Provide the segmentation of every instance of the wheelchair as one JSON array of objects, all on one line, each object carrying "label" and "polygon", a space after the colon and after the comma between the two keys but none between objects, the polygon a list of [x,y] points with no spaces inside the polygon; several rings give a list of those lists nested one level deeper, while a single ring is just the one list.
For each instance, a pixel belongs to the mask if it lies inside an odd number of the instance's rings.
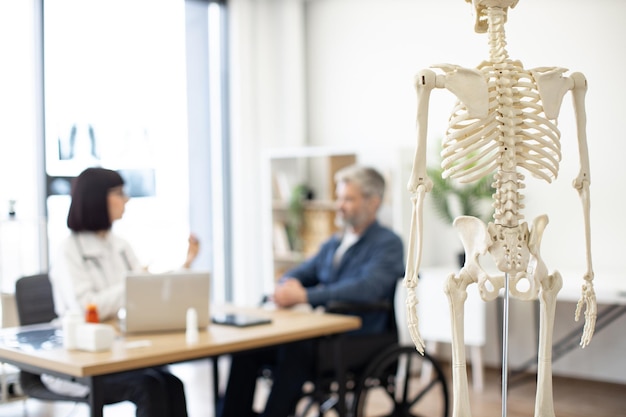
[{"label": "wheelchair", "polygon": [[[379,311],[388,311],[387,331],[383,334],[345,336],[341,341],[340,355],[346,368],[345,395],[347,415],[354,417],[449,417],[449,393],[446,375],[436,360],[427,353],[422,355],[412,346],[400,345],[394,306],[389,303],[369,304],[365,305],[341,303],[335,303],[325,307],[328,312],[343,314],[355,314]],[[333,378],[334,353],[330,339],[319,339],[317,349],[317,360],[315,376],[311,382],[306,384],[296,411],[296,417],[327,416],[337,415],[339,385]]]}]

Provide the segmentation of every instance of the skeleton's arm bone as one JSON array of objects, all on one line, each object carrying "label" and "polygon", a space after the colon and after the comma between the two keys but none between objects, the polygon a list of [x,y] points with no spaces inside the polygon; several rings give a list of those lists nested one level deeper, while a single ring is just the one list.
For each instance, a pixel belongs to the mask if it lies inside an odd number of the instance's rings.
[{"label": "skeleton's arm bone", "polygon": [[412,196],[412,215],[406,269],[404,283],[407,289],[407,299],[406,303],[409,332],[412,340],[420,353],[424,353],[424,342],[419,332],[416,308],[418,303],[416,290],[418,281],[418,273],[421,260],[423,228],[422,224],[423,214],[423,201],[425,193],[432,189],[433,184],[426,172],[427,129],[428,121],[428,109],[430,93],[434,88],[443,86],[443,79],[439,78],[432,70],[423,70],[415,77],[415,84],[417,95],[417,143],[411,176],[407,187]]},{"label": "skeleton's arm bone", "polygon": [[586,132],[586,124],[585,97],[587,89],[587,81],[582,73],[573,73],[570,78],[574,81],[574,86],[572,92],[577,128],[578,143],[579,147],[580,169],[578,176],[573,182],[573,186],[577,189],[582,202],[584,217],[587,266],[587,271],[584,277],[585,281],[582,288],[582,293],[576,309],[575,318],[579,319],[580,312],[584,305],[586,305],[585,316],[585,323],[580,343],[583,348],[589,344],[593,335],[597,314],[597,306],[593,284],[594,275],[591,254],[590,229],[590,195],[589,191],[590,179],[589,159]]},{"label": "skeleton's arm bone", "polygon": [[588,148],[587,142],[586,127],[585,97],[587,89],[587,81],[582,73],[573,73],[570,78],[575,81],[572,92],[577,128],[578,143],[579,147],[580,169],[578,176],[574,182],[574,187],[580,190],[583,186],[583,182],[586,182],[588,187],[590,184],[590,174]]},{"label": "skeleton's arm bone", "polygon": [[406,302],[408,327],[411,338],[418,351],[423,354],[424,352],[425,344],[419,332],[418,324],[419,324],[416,307],[418,303],[416,288],[417,290],[419,266],[421,262],[422,240],[423,199],[426,191],[424,186],[420,185],[412,199],[412,212],[407,261],[404,284],[407,289],[407,297]]},{"label": "skeleton's arm bone", "polygon": [[426,170],[427,131],[428,125],[428,117],[430,93],[434,88],[443,86],[443,76],[437,76],[432,70],[422,70],[415,76],[415,86],[417,94],[417,144],[414,157],[412,173],[407,186],[409,193],[416,193],[418,186],[424,184],[426,192],[430,192],[433,185],[431,180],[427,177]]},{"label": "skeleton's arm bone", "polygon": [[573,183],[574,188],[578,190],[583,206],[585,225],[586,252],[589,278],[590,281],[593,277],[590,238],[590,203],[589,188],[591,180],[590,175],[589,160],[586,129],[586,124],[585,97],[587,89],[587,81],[583,74],[579,73],[573,73],[570,78],[574,80],[574,87],[572,91],[573,100],[576,119],[579,151],[580,167],[579,173]]},{"label": "skeleton's arm bone", "polygon": [[412,217],[407,262],[405,283],[409,289],[417,287],[417,279],[421,258],[422,225],[423,200],[425,193],[432,191],[433,183],[427,175],[426,167],[428,111],[429,100],[431,91],[437,86],[437,76],[432,70],[423,70],[416,75],[415,84],[417,95],[417,144],[414,157],[412,173],[407,187],[412,196]]}]

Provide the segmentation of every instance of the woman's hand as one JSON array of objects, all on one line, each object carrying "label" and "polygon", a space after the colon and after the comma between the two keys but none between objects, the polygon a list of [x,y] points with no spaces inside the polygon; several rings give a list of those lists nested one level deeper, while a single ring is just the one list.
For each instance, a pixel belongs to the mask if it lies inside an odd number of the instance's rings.
[{"label": "woman's hand", "polygon": [[195,235],[190,234],[188,241],[188,245],[187,256],[185,261],[182,268],[188,269],[191,265],[197,256],[199,252],[199,241]]}]

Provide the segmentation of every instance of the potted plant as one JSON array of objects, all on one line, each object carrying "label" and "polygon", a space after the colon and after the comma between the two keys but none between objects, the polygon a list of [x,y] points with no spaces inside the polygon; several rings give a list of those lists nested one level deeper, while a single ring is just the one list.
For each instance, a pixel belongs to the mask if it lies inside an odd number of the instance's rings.
[{"label": "potted plant", "polygon": [[442,168],[428,168],[428,174],[433,182],[433,188],[430,193],[434,207],[438,215],[447,223],[452,224],[455,218],[459,216],[464,215],[476,217],[486,222],[492,220],[493,208],[490,204],[493,194],[495,190],[492,186],[493,176],[484,177],[476,182],[467,184],[462,184],[450,178],[442,178]]},{"label": "potted plant", "polygon": [[302,249],[303,244],[302,239],[302,228],[304,221],[304,214],[306,202],[311,200],[313,196],[312,190],[305,184],[299,184],[292,189],[288,207],[288,212],[287,233],[290,245],[293,251],[300,252]]}]

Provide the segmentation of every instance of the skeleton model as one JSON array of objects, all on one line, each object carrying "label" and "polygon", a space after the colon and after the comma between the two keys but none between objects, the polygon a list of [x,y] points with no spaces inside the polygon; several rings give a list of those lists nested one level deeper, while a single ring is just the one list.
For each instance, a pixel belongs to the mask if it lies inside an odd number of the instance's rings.
[{"label": "skeleton model", "polygon": [[[408,290],[407,306],[409,330],[418,351],[423,352],[424,344],[418,329],[416,288],[421,257],[423,204],[424,195],[432,189],[432,181],[427,177],[426,156],[428,106],[431,90],[444,87],[459,99],[449,120],[442,152],[443,177],[449,177],[467,183],[492,174],[494,179],[494,221],[486,225],[479,219],[467,216],[458,217],[454,223],[460,234],[466,256],[464,265],[458,274],[451,274],[446,281],[445,290],[449,300],[452,322],[453,417],[471,417],[467,380],[464,341],[464,305],[468,284],[477,283],[481,297],[485,301],[494,300],[504,288],[506,300],[510,296],[525,300],[540,299],[540,329],[535,417],[553,417],[551,352],[556,296],[562,285],[562,278],[557,271],[550,274],[540,255],[541,238],[548,221],[547,215],[538,216],[530,227],[522,219],[524,176],[519,171],[523,170],[549,182],[557,177],[560,159],[560,134],[556,122],[564,95],[571,90],[575,110],[581,171],[572,183],[582,201],[585,228],[587,269],[575,315],[577,321],[584,307],[585,324],[580,345],[586,347],[593,334],[597,311],[594,291],[590,244],[589,195],[590,176],[588,158],[584,101],[587,85],[583,74],[577,72],[565,77],[566,68],[544,67],[526,70],[519,61],[510,60],[507,53],[504,29],[508,9],[516,6],[518,0],[465,0],[473,3],[476,17],[475,32],[488,34],[490,58],[473,70],[448,64],[433,66],[443,74],[427,69],[416,75],[417,105],[417,146],[409,187],[413,208],[405,284]],[[491,254],[497,268],[505,275],[491,276],[481,266],[479,256]]]}]

